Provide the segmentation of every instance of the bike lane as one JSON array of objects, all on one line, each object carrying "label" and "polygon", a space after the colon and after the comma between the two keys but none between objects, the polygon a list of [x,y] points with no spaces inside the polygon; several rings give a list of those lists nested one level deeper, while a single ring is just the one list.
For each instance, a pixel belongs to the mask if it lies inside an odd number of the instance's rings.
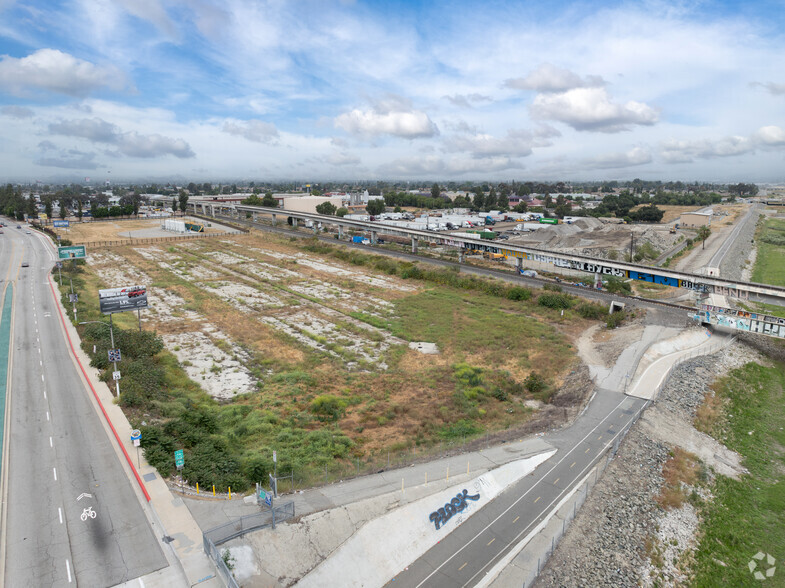
[{"label": "bike lane", "polygon": [[[8,371],[10,356],[10,334],[13,294],[13,285],[8,284],[3,297],[2,312],[2,316],[0,319],[0,456],[3,455],[5,435],[6,401],[8,385]],[[0,460],[0,477],[2,474],[2,460]]]}]

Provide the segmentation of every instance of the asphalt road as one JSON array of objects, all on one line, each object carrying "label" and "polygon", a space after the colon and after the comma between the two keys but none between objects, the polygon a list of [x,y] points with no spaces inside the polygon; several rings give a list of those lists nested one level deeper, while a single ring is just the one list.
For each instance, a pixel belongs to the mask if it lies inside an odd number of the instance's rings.
[{"label": "asphalt road", "polygon": [[388,585],[411,587],[448,587],[476,585],[515,545],[528,535],[574,486],[584,477],[608,446],[616,442],[626,427],[632,423],[645,405],[646,401],[608,390],[598,390],[597,394],[582,417],[571,427],[544,436],[544,440],[558,448],[557,454],[529,475],[507,490],[458,527],[391,581]]},{"label": "asphalt road", "polygon": [[[7,467],[6,525],[3,540],[5,548],[4,586],[65,586],[106,587],[130,580],[168,565],[157,540],[150,529],[144,511],[108,437],[70,353],[47,275],[54,263],[54,252],[35,230],[30,236],[7,221],[0,259],[0,276],[10,275],[15,284],[11,376],[8,406],[10,427],[5,433],[10,452]],[[19,267],[20,259],[29,262],[29,267]]]}]

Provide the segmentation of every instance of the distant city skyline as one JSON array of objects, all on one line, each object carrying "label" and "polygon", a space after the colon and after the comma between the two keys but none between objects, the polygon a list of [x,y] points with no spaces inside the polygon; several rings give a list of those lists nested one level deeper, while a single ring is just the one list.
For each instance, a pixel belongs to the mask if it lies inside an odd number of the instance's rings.
[{"label": "distant city skyline", "polygon": [[785,183],[785,13],[780,2],[603,2],[601,8],[586,2],[418,2],[191,0],[0,0],[0,181],[113,180],[255,181],[306,180],[584,180],[625,179]]}]

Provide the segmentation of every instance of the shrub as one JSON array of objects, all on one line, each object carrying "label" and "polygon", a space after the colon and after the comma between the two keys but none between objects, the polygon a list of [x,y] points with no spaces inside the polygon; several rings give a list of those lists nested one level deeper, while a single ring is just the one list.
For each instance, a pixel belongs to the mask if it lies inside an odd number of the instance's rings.
[{"label": "shrub", "polygon": [[446,440],[450,440],[463,438],[475,435],[482,432],[482,427],[479,425],[467,419],[462,419],[449,425],[444,426],[438,433],[440,437]]},{"label": "shrub", "polygon": [[532,297],[532,293],[529,289],[518,286],[513,286],[507,290],[506,294],[506,298],[517,301],[528,300]]},{"label": "shrub", "polygon": [[310,406],[311,411],[322,421],[335,421],[344,415],[347,404],[345,400],[336,397],[332,395],[319,395],[312,400]]},{"label": "shrub", "polygon": [[607,308],[601,304],[585,302],[587,303],[582,303],[574,310],[583,318],[591,320],[598,320],[603,318],[608,312]]},{"label": "shrub", "polygon": [[573,298],[567,294],[559,293],[542,293],[538,298],[538,305],[553,309],[568,309],[572,304]]},{"label": "shrub", "polygon": [[557,284],[553,284],[547,283],[543,285],[543,289],[549,291],[558,292],[562,292],[563,290],[561,286]]},{"label": "shrub", "polygon": [[608,315],[606,319],[606,327],[609,329],[614,329],[621,325],[627,316],[625,312],[621,311]]},{"label": "shrub", "polygon": [[534,371],[532,371],[527,377],[524,382],[524,386],[530,393],[535,394],[544,391],[547,387],[547,383],[543,376]]},{"label": "shrub", "polygon": [[605,288],[608,292],[613,293],[626,294],[630,294],[632,291],[631,285],[627,282],[619,278],[614,276],[610,276],[605,284]]}]

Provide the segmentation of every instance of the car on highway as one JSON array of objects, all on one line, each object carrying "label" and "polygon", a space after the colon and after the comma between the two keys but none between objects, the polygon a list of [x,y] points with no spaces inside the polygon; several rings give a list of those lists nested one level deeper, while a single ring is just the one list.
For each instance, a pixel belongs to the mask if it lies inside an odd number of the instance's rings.
[{"label": "car on highway", "polygon": [[31,231],[30,230],[26,230],[26,234],[31,234]]},{"label": "car on highway", "polygon": [[17,225],[16,227],[17,229],[21,229],[21,225]]},{"label": "car on highway", "polygon": [[27,261],[23,261],[21,264],[21,267],[29,267],[29,263]]}]

